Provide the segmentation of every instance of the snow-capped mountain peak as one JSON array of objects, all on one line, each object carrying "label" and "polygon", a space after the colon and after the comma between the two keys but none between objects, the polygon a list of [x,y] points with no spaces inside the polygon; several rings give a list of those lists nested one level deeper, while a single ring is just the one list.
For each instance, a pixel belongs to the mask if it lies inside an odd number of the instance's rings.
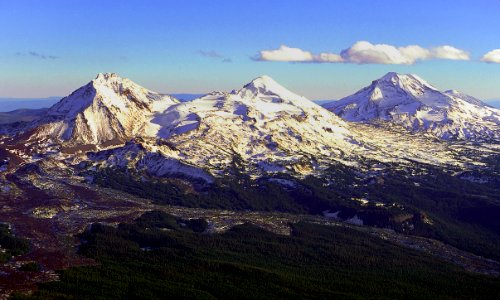
[{"label": "snow-capped mountain peak", "polygon": [[246,84],[240,89],[229,93],[219,92],[213,92],[192,101],[171,107],[162,114],[158,115],[154,121],[162,127],[159,131],[159,136],[166,137],[176,133],[182,133],[197,128],[204,119],[210,118],[241,119],[246,122],[255,123],[265,123],[274,121],[281,118],[297,118],[309,115],[321,115],[329,118],[334,117],[336,125],[344,122],[313,102],[288,90],[268,76],[263,75]]},{"label": "snow-capped mountain peak", "polygon": [[93,81],[98,82],[106,82],[110,80],[118,80],[122,81],[123,79],[115,73],[98,73]]},{"label": "snow-capped mountain peak", "polygon": [[351,153],[353,148],[361,148],[361,142],[355,142],[347,124],[338,117],[307,99],[292,93],[266,75],[255,79],[241,88],[230,93],[211,93],[194,100],[169,107],[166,111],[156,116],[152,122],[158,126],[157,137],[163,140],[168,140],[169,145],[181,152],[191,165],[220,167],[232,161],[234,155],[243,159],[252,169],[269,171],[286,170],[285,165],[308,161],[302,173],[312,172],[314,168],[309,161],[309,156],[337,157],[342,153]]},{"label": "snow-capped mountain peak", "polygon": [[433,86],[423,79],[417,75],[415,74],[402,74],[394,72],[389,72],[376,81],[392,82],[394,84],[398,84],[403,87],[408,84],[418,84],[422,86],[424,86],[435,89]]},{"label": "snow-capped mountain peak", "polygon": [[261,76],[256,78],[247,84],[241,89],[237,92],[242,93],[247,93],[253,95],[266,95],[271,94],[278,95],[284,95],[282,96],[293,94],[288,90],[279,84],[272,78],[266,75]]},{"label": "snow-capped mountain peak", "polygon": [[465,139],[500,138],[500,112],[487,106],[480,101],[472,97],[456,91],[441,92],[421,78],[412,74],[399,74],[390,72],[354,94],[338,101],[325,104],[324,107],[332,111],[346,120],[356,122],[389,121],[403,126],[414,131],[423,131],[430,132],[439,137],[447,139],[452,138]]},{"label": "snow-capped mountain peak", "polygon": [[394,72],[390,72],[380,78],[373,81],[371,84],[352,95],[344,98],[337,101],[325,104],[324,107],[340,115],[345,119],[349,121],[367,121],[376,118],[386,120],[390,119],[391,111],[396,107],[400,113],[411,113],[423,106],[427,106],[437,108],[446,107],[450,103],[450,98],[445,95],[421,78],[413,74],[399,74]]},{"label": "snow-capped mountain peak", "polygon": [[145,90],[145,89],[127,78],[123,78],[115,73],[99,73],[91,82],[92,86],[96,89],[109,89],[116,93],[122,93],[126,90]]},{"label": "snow-capped mountain peak", "polygon": [[68,96],[64,98],[50,108],[48,114],[63,116],[67,119],[75,118],[77,114],[90,107],[100,104],[107,107],[111,107],[115,110],[128,110],[131,103],[150,111],[162,111],[169,106],[178,102],[177,100],[172,97],[161,95],[145,88],[126,78],[123,78],[114,73],[99,73],[96,78],[84,86],[78,89]]},{"label": "snow-capped mountain peak", "polygon": [[40,120],[33,125],[36,129],[35,138],[50,139],[54,141],[66,141],[75,144],[87,144],[97,146],[111,143],[120,143],[142,132],[150,131],[150,120],[154,114],[161,112],[178,102],[175,98],[159,94],[143,87],[126,78],[121,77],[114,73],[99,73],[95,79],[75,91],[54,105],[49,109],[46,117]]},{"label": "snow-capped mountain peak", "polygon": [[231,93],[237,95],[243,99],[251,99],[255,100],[257,99],[262,102],[281,103],[291,104],[298,107],[305,107],[309,108],[318,106],[316,104],[304,97],[296,94],[290,91],[278,83],[273,79],[267,75],[263,75],[253,80],[240,89]]},{"label": "snow-capped mountain peak", "polygon": [[401,74],[393,72],[389,72],[378,80],[375,81],[378,86],[387,86],[388,84],[406,91],[411,94],[417,96],[422,94],[426,90],[437,90],[436,88],[423,79],[418,76],[414,74]]}]

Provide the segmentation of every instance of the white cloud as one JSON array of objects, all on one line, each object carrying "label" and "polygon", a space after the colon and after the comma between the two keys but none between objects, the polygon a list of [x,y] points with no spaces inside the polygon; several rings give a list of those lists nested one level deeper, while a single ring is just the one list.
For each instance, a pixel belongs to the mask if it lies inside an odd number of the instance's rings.
[{"label": "white cloud", "polygon": [[319,62],[324,63],[328,62],[330,63],[343,62],[343,58],[339,55],[334,53],[330,53],[324,52],[318,55],[314,56],[314,62]]},{"label": "white cloud", "polygon": [[334,63],[379,64],[404,64],[411,65],[418,61],[433,59],[462,60],[470,60],[469,54],[465,51],[448,45],[427,49],[417,45],[411,45],[403,47],[397,47],[386,44],[375,44],[365,41],[358,41],[348,48],[344,50],[339,54],[327,52],[320,53],[316,55],[311,52],[297,48],[293,48],[283,45],[278,49],[274,50],[262,50],[255,60],[268,61],[299,62]]},{"label": "white cloud", "polygon": [[310,51],[306,51],[299,48],[292,48],[285,45],[281,45],[278,49],[272,50],[264,50],[260,51],[255,60],[266,61],[296,62],[320,62],[324,63],[329,62],[342,62],[343,60],[339,54],[331,53],[324,52],[317,55],[313,55]]},{"label": "white cloud", "polygon": [[412,64],[416,61],[421,60],[431,59],[431,51],[420,46],[416,45],[412,45],[404,47],[399,47],[398,50],[406,59],[408,64]]},{"label": "white cloud", "polygon": [[484,55],[481,59],[481,61],[488,63],[500,63],[500,49],[495,49],[491,51],[490,51]]},{"label": "white cloud", "polygon": [[293,48],[283,45],[281,45],[278,49],[274,50],[265,50],[261,51],[256,59],[264,61],[274,61],[295,62],[307,62],[313,60],[313,56],[311,52],[307,51],[297,48]]},{"label": "white cloud", "polygon": [[469,54],[465,51],[448,45],[443,45],[445,46],[442,46],[431,49],[432,57],[433,58],[441,59],[456,60],[469,60],[470,58]]},{"label": "white cloud", "polygon": [[359,41],[352,45],[351,47],[344,50],[341,53],[342,58],[346,61],[359,64],[410,64],[414,62],[414,60],[410,60],[400,51],[395,47],[390,45],[384,44],[378,44],[374,45],[366,41]]}]

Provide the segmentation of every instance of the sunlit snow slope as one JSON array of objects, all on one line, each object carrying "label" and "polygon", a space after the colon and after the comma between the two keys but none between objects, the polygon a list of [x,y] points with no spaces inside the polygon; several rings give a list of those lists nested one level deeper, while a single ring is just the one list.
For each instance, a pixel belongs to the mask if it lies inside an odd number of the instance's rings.
[{"label": "sunlit snow slope", "polygon": [[478,140],[489,139],[500,140],[500,110],[490,107],[479,100],[457,91],[451,91],[441,92],[418,76],[410,74],[403,75],[391,72],[381,78],[372,82],[370,86],[366,87],[354,94],[338,101],[325,104],[324,107],[332,111],[346,120],[354,122],[387,121],[393,122],[413,131],[429,132],[440,138],[447,139],[465,139]]},{"label": "sunlit snow slope", "polygon": [[151,120],[158,128],[157,137],[168,140],[170,146],[182,153],[184,157],[192,163],[222,170],[237,157],[255,168],[267,171],[283,171],[287,165],[294,165],[297,170],[306,172],[315,168],[310,158],[318,156],[340,159],[363,147],[356,141],[344,121],[328,111],[305,98],[289,91],[267,76],[257,78],[240,89],[229,93],[215,92],[195,100],[171,106]]},{"label": "sunlit snow slope", "polygon": [[127,79],[122,78],[112,73],[100,74],[92,81],[61,100],[49,109],[47,116],[35,124],[35,133],[31,138],[40,139],[50,139],[56,142],[61,141],[70,142],[76,145],[94,145],[99,146],[111,143],[121,143],[135,136],[146,134],[151,130],[149,121],[155,112],[159,112],[178,102],[176,99],[150,91]]}]

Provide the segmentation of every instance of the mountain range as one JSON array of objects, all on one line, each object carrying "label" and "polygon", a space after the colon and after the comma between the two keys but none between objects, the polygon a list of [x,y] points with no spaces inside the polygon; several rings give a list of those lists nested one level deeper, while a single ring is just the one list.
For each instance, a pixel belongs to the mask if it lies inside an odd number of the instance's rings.
[{"label": "mountain range", "polygon": [[[408,132],[407,136],[417,133],[427,133],[442,139],[498,141],[500,132],[500,112],[470,96],[454,91],[440,92],[416,75],[404,75],[389,73],[353,95],[335,102],[324,104],[324,108],[301,96],[294,94],[267,76],[262,76],[231,92],[213,92],[183,104],[174,97],[153,92],[113,73],[104,73],[58,102],[46,111],[38,111],[40,118],[33,120],[33,115],[13,128],[4,125],[3,132],[9,135],[18,135],[18,140],[28,145],[44,145],[57,148],[67,153],[77,153],[121,147],[127,142],[140,143],[146,152],[158,152],[164,156],[218,172],[224,172],[236,156],[241,158],[245,167],[252,171],[271,172],[288,171],[306,174],[322,168],[330,161],[340,161],[348,164],[359,163],[361,158],[388,162],[410,159],[436,163],[436,156],[428,157],[427,150],[446,147],[447,143],[441,143],[417,134],[416,139],[423,139],[419,146],[410,150],[404,140],[398,141],[396,131],[374,126],[377,122],[404,127]],[[456,164],[460,162],[441,150],[443,158],[437,163]],[[391,139],[392,151],[387,151],[387,139]],[[375,135],[365,133],[377,130]]]},{"label": "mountain range", "polygon": [[[95,164],[131,166],[162,176],[171,175],[194,176],[209,181],[211,177],[224,175],[237,158],[241,169],[247,173],[259,176],[270,173],[285,173],[297,176],[320,173],[333,164],[355,165],[361,168],[370,168],[366,161],[407,164],[417,161],[435,165],[465,166],[464,159],[457,159],[456,150],[450,149],[450,144],[426,137],[425,132],[446,140],[453,138],[473,141],[484,140],[497,143],[499,135],[499,111],[474,98],[455,91],[440,92],[415,75],[402,75],[390,73],[353,95],[338,101],[320,106],[302,96],[292,93],[268,76],[260,76],[239,89],[228,92],[213,92],[188,102],[181,102],[174,97],[153,92],[113,73],[104,73],[59,101],[46,111],[41,111],[38,119],[4,125],[1,132],[11,137],[14,144],[22,144],[27,153],[38,157],[59,156],[76,161],[87,159],[86,153],[93,150],[105,154],[92,156]],[[401,125],[409,131],[375,125],[377,120],[396,126]]]},{"label": "mountain range", "polygon": [[[456,91],[439,91],[417,76],[389,73],[355,94],[336,102],[320,105],[292,92],[268,76],[260,76],[232,91],[215,91],[188,101],[152,91],[114,73],[102,73],[47,109],[17,111],[1,114],[0,137],[0,219],[16,227],[16,232],[31,239],[34,249],[28,256],[14,260],[43,261],[43,272],[81,264],[81,258],[76,255],[77,235],[95,222],[114,225],[135,220],[144,212],[155,210],[183,217],[177,221],[168,220],[178,228],[193,226],[206,233],[225,231],[239,224],[250,223],[277,233],[294,235],[291,225],[303,221],[321,224],[347,226],[382,237],[379,242],[386,246],[387,237],[399,245],[425,251],[476,272],[497,276],[500,272],[500,263],[482,258],[500,259],[498,241],[500,229],[499,209],[500,164],[499,111],[472,97]],[[0,273],[19,279],[20,269],[0,265]],[[136,244],[138,253],[153,253],[147,245]],[[154,223],[163,214],[151,213]],[[127,231],[127,224],[116,227]]]}]

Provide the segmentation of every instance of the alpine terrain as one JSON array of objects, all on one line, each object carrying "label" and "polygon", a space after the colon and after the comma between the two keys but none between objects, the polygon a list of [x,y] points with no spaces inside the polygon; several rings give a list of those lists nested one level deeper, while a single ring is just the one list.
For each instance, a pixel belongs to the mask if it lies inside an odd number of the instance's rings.
[{"label": "alpine terrain", "polygon": [[327,103],[323,106],[348,121],[357,122],[389,122],[402,126],[411,131],[427,132],[439,138],[446,139],[477,140],[500,140],[500,111],[487,105],[479,100],[458,91],[453,90],[442,92],[437,89],[416,75],[412,74],[399,74],[390,72],[354,94],[334,102]]},{"label": "alpine terrain", "polygon": [[[419,278],[429,278],[428,260],[437,260],[442,273],[451,262],[453,276],[460,279],[471,271],[478,276],[498,276],[500,272],[499,219],[499,111],[470,96],[454,91],[440,92],[417,76],[390,73],[353,95],[323,107],[288,90],[268,76],[261,76],[230,92],[215,91],[190,101],[181,102],[171,96],[151,91],[113,73],[102,73],[48,109],[31,114],[23,112],[27,117],[0,125],[0,220],[7,223],[2,229],[3,239],[17,242],[1,243],[6,263],[0,268],[0,287],[7,293],[33,289],[36,283],[62,279],[59,283],[45,287],[50,296],[68,288],[76,278],[92,278],[103,284],[120,286],[120,290],[138,289],[136,294],[160,293],[165,286],[155,281],[158,275],[178,274],[178,268],[190,268],[192,274],[199,272],[218,278],[230,274],[266,274],[277,287],[296,281],[287,266],[306,267],[312,276],[290,293],[291,297],[301,294],[323,274],[321,257],[343,262],[328,276],[347,271],[354,260],[378,264],[384,271],[392,265],[384,257],[368,258],[390,248],[400,263],[418,255],[415,274]],[[172,291],[185,287],[185,282],[201,282],[196,287],[180,294],[209,290],[202,277],[173,277]],[[382,271],[371,279],[351,275],[345,282],[393,280],[396,273]],[[117,274],[125,269],[133,285],[126,286],[105,274]],[[276,278],[266,259],[272,259],[284,277]],[[331,296],[331,291],[313,290],[314,297]],[[170,271],[156,270],[155,262],[170,266]],[[79,265],[91,265],[58,273],[54,271]],[[96,262],[101,264],[102,273],[92,273]],[[96,296],[93,288],[85,288],[88,297]],[[312,253],[310,249],[328,249],[324,254]],[[211,269],[216,256],[221,266]],[[357,294],[366,296],[372,292],[368,289]],[[361,250],[352,254],[350,244]],[[397,274],[398,282],[410,283]],[[242,253],[262,253],[250,257]]]}]

